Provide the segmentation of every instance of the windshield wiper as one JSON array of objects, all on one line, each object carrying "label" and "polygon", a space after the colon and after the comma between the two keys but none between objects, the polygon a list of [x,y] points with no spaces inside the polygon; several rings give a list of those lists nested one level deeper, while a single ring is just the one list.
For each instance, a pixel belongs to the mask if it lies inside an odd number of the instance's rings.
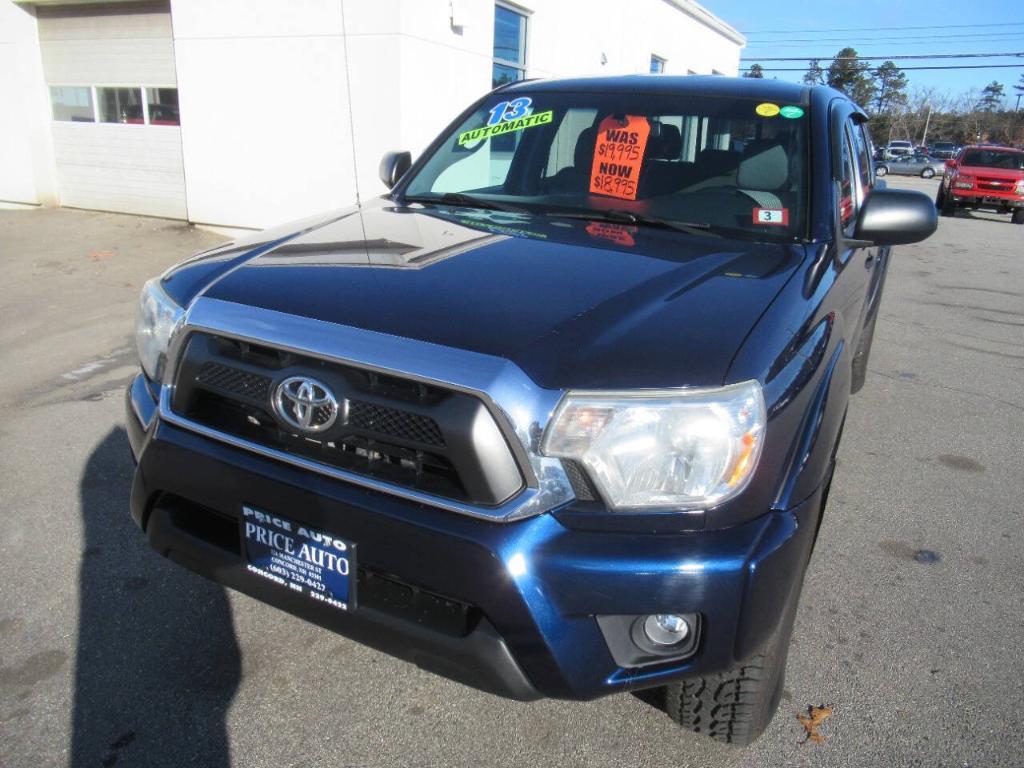
[{"label": "windshield wiper", "polygon": [[685,222],[648,216],[619,209],[603,210],[550,212],[546,215],[553,217],[557,217],[590,220],[664,228],[694,234],[718,236],[712,232],[713,226],[707,223],[697,222]]},{"label": "windshield wiper", "polygon": [[515,206],[486,199],[459,192],[447,192],[440,196],[406,196],[402,199],[407,202],[414,202],[434,204],[447,204],[516,213],[526,213],[525,209]]}]

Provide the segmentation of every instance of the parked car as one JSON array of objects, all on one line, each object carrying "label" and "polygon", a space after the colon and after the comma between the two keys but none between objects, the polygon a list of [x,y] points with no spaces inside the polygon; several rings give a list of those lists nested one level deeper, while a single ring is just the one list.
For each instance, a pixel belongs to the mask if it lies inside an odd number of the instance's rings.
[{"label": "parked car", "polygon": [[893,159],[876,163],[876,175],[883,176],[888,174],[920,176],[927,179],[943,173],[945,169],[944,161],[933,158],[926,155],[915,155],[911,156],[899,156]]},{"label": "parked car", "polygon": [[914,146],[912,142],[904,140],[895,140],[889,142],[886,149],[890,157],[908,155],[912,154]]},{"label": "parked car", "polygon": [[[767,726],[780,698],[798,596],[826,505],[850,395],[862,388],[892,245],[919,241],[933,232],[938,218],[930,197],[874,184],[864,113],[839,91],[766,80],[713,77],[630,77],[514,82],[490,92],[457,117],[414,164],[408,152],[389,152],[379,165],[386,196],[239,240],[181,263],[143,288],[136,332],[142,370],[127,388],[127,432],[137,463],[130,512],[157,553],[222,584],[447,677],[515,699],[590,698],[657,687],[669,715],[684,727],[732,744],[748,744]],[[682,140],[680,126],[703,125],[707,150]]]},{"label": "parked car", "polygon": [[955,156],[961,147],[952,142],[935,142],[931,147],[929,153],[932,157],[942,159],[949,159]]},{"label": "parked car", "polygon": [[1024,224],[1024,151],[999,146],[980,145],[964,147],[955,158],[945,162],[945,172],[934,202],[944,216],[954,216],[958,208],[986,209],[1010,215],[1013,224]]}]

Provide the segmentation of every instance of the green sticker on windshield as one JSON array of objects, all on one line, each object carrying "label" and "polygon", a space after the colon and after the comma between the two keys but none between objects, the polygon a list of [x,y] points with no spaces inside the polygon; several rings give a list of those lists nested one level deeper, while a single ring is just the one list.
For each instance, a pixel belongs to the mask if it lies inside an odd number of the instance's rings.
[{"label": "green sticker on windshield", "polygon": [[463,145],[481,139],[488,138],[510,132],[518,131],[546,124],[550,124],[553,120],[553,109],[543,112],[478,128],[460,133],[458,139],[458,144]]},{"label": "green sticker on windshield", "polygon": [[779,112],[782,117],[792,119],[799,118],[804,115],[804,110],[797,106],[793,106],[783,106]]}]

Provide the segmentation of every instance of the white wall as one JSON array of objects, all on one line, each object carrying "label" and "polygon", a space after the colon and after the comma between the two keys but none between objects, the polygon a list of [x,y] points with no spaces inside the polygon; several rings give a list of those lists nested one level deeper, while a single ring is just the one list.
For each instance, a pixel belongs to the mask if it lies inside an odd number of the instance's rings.
[{"label": "white wall", "polygon": [[[377,164],[383,152],[393,149],[410,149],[416,157],[455,116],[492,87],[494,0],[381,0],[371,3],[346,0],[345,9],[352,77],[353,107],[359,188],[364,197],[383,193],[386,189],[377,178]],[[527,77],[551,77],[648,73],[652,54],[666,61],[665,74],[710,73],[714,71],[736,75],[741,47],[664,0],[523,0],[515,3],[528,13]]]},{"label": "white wall", "polygon": [[[484,0],[171,0],[171,17],[181,113],[181,137],[188,219],[203,223],[260,227],[351,203],[386,191],[377,178],[378,160],[387,149],[409,149],[417,155],[465,107],[491,88],[494,2]],[[667,74],[737,72],[740,46],[679,10],[677,0],[522,0],[517,4],[530,14],[526,75],[540,77],[647,72],[652,53],[666,60]],[[31,6],[0,0],[0,201],[58,203],[53,140],[35,14]],[[113,36],[108,45],[126,45],[118,36],[133,37],[131,29],[104,27],[100,19],[97,32]],[[82,6],[82,13],[119,12],[112,6]],[[78,199],[79,190],[69,178],[66,203]],[[131,72],[133,84],[145,80],[144,73]],[[55,131],[65,159],[63,136],[59,125]],[[157,79],[174,82],[166,72]],[[108,181],[117,186],[117,172]]]},{"label": "white wall", "polygon": [[27,203],[56,204],[56,186],[52,144],[49,127],[49,110],[42,69],[36,19],[32,9],[16,6],[9,0],[0,0],[0,201]]},{"label": "white wall", "polygon": [[265,0],[172,0],[171,8],[178,79],[182,139],[189,217],[194,222],[240,226],[261,227],[351,203],[355,198],[350,116],[347,101],[345,54],[340,0],[304,0],[294,3]]}]

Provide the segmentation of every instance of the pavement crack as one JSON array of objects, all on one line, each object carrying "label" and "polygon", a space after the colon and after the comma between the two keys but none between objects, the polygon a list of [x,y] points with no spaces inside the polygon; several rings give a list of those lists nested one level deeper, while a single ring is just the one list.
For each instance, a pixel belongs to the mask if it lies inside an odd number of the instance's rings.
[{"label": "pavement crack", "polygon": [[1015,409],[1024,412],[1024,405],[1001,399],[987,394],[945,385],[930,383],[915,379],[909,379],[904,377],[883,372],[869,366],[869,371],[873,374],[900,383],[954,392],[976,398],[983,399],[988,402],[995,402]]}]

